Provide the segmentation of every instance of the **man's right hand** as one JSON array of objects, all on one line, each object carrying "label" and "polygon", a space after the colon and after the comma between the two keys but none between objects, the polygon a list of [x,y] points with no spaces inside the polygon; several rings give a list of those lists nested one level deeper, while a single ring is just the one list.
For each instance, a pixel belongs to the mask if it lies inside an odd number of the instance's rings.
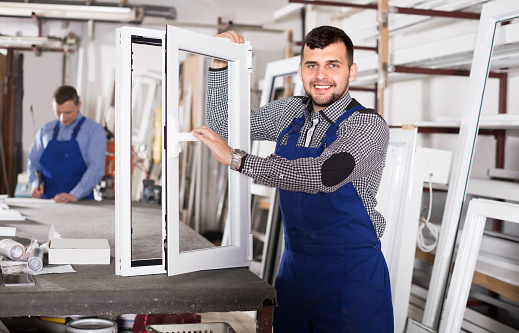
[{"label": "man's right hand", "polygon": [[[232,42],[241,44],[245,42],[245,41],[244,37],[239,34],[235,31],[231,30],[217,35],[215,36],[221,38],[226,38],[230,40]],[[227,61],[218,59],[213,59],[212,63],[211,68],[215,68],[214,69],[227,67]]]},{"label": "man's right hand", "polygon": [[39,187],[34,188],[31,192],[31,197],[36,198],[41,198],[43,195],[44,190],[42,185],[37,186]]}]

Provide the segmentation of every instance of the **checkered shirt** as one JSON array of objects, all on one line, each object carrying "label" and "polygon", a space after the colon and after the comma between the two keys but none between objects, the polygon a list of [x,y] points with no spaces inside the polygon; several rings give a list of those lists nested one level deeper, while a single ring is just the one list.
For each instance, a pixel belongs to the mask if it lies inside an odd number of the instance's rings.
[{"label": "checkered shirt", "polygon": [[[240,171],[260,183],[274,187],[292,191],[300,191],[308,193],[333,192],[350,181],[357,191],[372,221],[378,237],[382,237],[385,227],[385,219],[376,209],[376,194],[379,187],[389,139],[389,129],[383,118],[375,112],[367,110],[361,110],[354,113],[341,123],[337,132],[337,139],[325,149],[319,157],[290,160],[274,154],[265,158],[248,154]],[[297,145],[304,146],[307,132],[311,127],[315,118],[319,118],[308,147],[320,147],[321,139],[325,137],[327,130],[345,111],[352,100],[348,92],[344,97],[317,113],[313,113],[312,104],[306,97],[293,97],[280,99],[258,108],[251,110],[251,140],[260,140],[277,141],[279,135],[294,119],[305,115],[305,120]],[[228,138],[228,113],[227,101],[228,75],[226,69],[211,69],[209,73],[206,106],[208,126],[224,138]],[[333,154],[348,152],[356,162],[351,174],[335,186],[325,186],[322,181],[322,165]],[[281,141],[281,145],[287,143],[288,133]]]}]

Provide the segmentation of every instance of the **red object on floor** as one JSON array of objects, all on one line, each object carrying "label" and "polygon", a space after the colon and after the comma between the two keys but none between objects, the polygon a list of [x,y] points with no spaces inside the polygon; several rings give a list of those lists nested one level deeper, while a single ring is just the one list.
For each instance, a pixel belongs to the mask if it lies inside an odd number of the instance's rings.
[{"label": "red object on floor", "polygon": [[157,324],[174,324],[197,323],[201,323],[201,315],[193,313],[183,313],[179,314],[151,314],[145,315],[139,314],[136,316],[133,328],[133,333],[146,333],[145,328],[146,325]]}]

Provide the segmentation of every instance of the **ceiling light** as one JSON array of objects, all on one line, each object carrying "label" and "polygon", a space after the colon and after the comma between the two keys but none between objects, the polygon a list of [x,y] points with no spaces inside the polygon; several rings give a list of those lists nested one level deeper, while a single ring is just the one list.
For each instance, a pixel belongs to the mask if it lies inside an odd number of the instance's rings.
[{"label": "ceiling light", "polygon": [[34,14],[39,18],[74,20],[83,20],[106,21],[117,22],[140,23],[144,16],[144,6],[123,7],[92,5],[56,4],[26,3],[16,2],[0,2],[0,16],[25,17],[31,18]]}]

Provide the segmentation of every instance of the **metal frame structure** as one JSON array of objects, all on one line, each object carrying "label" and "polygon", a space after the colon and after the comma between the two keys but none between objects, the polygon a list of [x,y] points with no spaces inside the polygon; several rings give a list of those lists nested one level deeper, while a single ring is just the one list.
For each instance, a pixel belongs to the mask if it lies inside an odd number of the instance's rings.
[{"label": "metal frame structure", "polygon": [[469,177],[477,137],[482,104],[485,87],[489,71],[496,29],[498,23],[519,17],[519,2],[512,0],[500,0],[483,5],[469,82],[469,93],[464,111],[460,129],[459,142],[457,148],[448,190],[437,251],[435,259],[422,323],[433,328],[437,326],[444,297],[457,232]]},{"label": "metal frame structure", "polygon": [[484,199],[472,199],[469,204],[468,210],[452,276],[439,329],[439,333],[458,332],[461,330],[464,314],[475,269],[484,229],[487,218],[493,218],[512,222],[519,223],[519,205]]},{"label": "metal frame structure", "polygon": [[[440,17],[460,18],[469,19],[479,19],[479,14],[475,13],[459,11],[452,11],[436,10],[402,7],[391,6],[390,9],[391,13],[400,14],[406,14],[423,16]],[[331,1],[307,0],[289,0],[289,3],[295,3],[311,5],[337,6],[342,7],[347,7],[365,9],[369,9],[380,10],[380,4],[358,4],[345,2]]]},{"label": "metal frame structure", "polygon": [[[179,51],[186,51],[229,61],[229,146],[248,150],[250,143],[250,127],[249,123],[250,93],[251,49],[249,43],[241,44],[232,43],[226,39],[216,38],[169,26],[164,31],[126,27],[117,29],[116,36],[118,63],[116,71],[116,222],[115,230],[116,274],[125,276],[159,274],[175,275],[193,271],[243,266],[249,266],[252,250],[252,236],[250,232],[250,181],[248,177],[236,172],[229,171],[229,205],[231,229],[230,244],[226,246],[187,251],[180,251],[179,218],[179,165],[180,143],[184,141],[195,141],[194,135],[179,131]],[[162,48],[162,105],[164,106],[162,115],[164,146],[162,153],[162,238],[161,242],[162,258],[132,260],[131,167],[132,55],[132,43],[144,44]]]}]

